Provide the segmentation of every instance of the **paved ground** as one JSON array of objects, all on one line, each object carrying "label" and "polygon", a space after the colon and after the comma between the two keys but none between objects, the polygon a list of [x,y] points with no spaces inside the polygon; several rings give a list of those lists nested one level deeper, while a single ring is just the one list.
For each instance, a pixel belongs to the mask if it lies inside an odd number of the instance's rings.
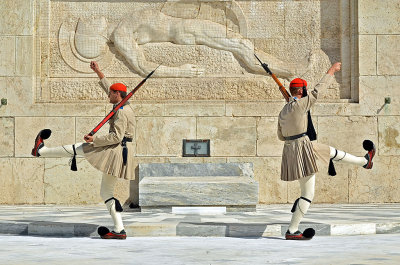
[{"label": "paved ground", "polygon": [[28,265],[33,264],[156,264],[202,265],[271,264],[332,264],[336,265],[345,264],[400,264],[400,239],[398,235],[391,234],[383,235],[341,236],[321,236],[309,241],[287,241],[280,238],[271,237],[263,238],[243,238],[179,237],[132,237],[122,241],[87,238],[59,238],[16,236],[0,236],[0,263],[9,265],[20,264]]},{"label": "paved ground", "polygon": [[[237,212],[215,215],[179,214],[146,212],[124,212],[123,216],[125,227],[129,237],[152,236],[203,236],[226,237],[280,237],[286,231],[291,215],[290,211],[291,205],[263,205],[258,207],[256,212]],[[100,225],[112,226],[112,222],[104,205],[70,207],[60,206],[0,206],[0,234],[69,237],[97,237],[96,229]],[[318,236],[331,235],[350,235],[400,233],[400,204],[371,204],[321,205],[313,204],[306,216],[300,228],[313,227],[316,231]]]}]

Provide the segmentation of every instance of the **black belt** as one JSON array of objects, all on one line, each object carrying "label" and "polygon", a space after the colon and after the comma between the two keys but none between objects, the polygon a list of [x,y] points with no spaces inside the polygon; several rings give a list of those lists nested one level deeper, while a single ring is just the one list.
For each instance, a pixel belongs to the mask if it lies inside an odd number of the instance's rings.
[{"label": "black belt", "polygon": [[121,144],[123,148],[122,152],[123,158],[123,164],[126,165],[127,161],[128,153],[128,149],[126,145],[126,142],[131,142],[134,140],[131,138],[124,137],[121,143]]},{"label": "black belt", "polygon": [[306,133],[301,133],[301,134],[285,137],[283,138],[286,140],[294,140],[302,137],[307,135]]},{"label": "black belt", "polygon": [[133,138],[130,138],[124,137],[121,143],[124,144],[127,142],[132,142],[133,140]]}]

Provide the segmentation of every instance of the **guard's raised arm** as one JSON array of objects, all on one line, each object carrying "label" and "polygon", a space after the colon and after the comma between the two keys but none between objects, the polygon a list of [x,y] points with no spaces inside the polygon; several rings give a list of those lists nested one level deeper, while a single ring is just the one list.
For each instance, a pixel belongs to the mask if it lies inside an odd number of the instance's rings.
[{"label": "guard's raised arm", "polygon": [[90,67],[98,76],[100,80],[104,78],[105,76],[101,71],[99,67],[97,62],[95,61],[91,61],[90,63]]},{"label": "guard's raised arm", "polygon": [[341,70],[341,62],[336,62],[336,64],[335,62],[327,72],[327,74],[332,75],[332,76],[337,72]]}]

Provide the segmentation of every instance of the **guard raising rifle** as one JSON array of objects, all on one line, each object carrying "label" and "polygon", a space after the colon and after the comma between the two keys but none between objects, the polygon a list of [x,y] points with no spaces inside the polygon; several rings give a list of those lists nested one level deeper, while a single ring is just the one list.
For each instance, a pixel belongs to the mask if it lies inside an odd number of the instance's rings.
[{"label": "guard raising rifle", "polygon": [[315,175],[318,171],[317,160],[321,161],[329,166],[329,175],[336,175],[333,163],[333,161],[338,161],[358,165],[370,170],[373,165],[372,160],[376,151],[375,146],[371,140],[364,140],[363,146],[367,153],[364,157],[358,157],[336,149],[330,146],[318,143],[309,139],[313,137],[309,125],[311,118],[309,112],[312,106],[316,103],[319,91],[327,88],[334,78],[334,74],[341,69],[341,63],[339,62],[333,64],[321,80],[310,93],[307,93],[307,83],[304,79],[297,78],[291,81],[290,86],[290,92],[292,96],[287,98],[288,93],[284,87],[268,68],[268,66],[260,61],[263,67],[274,79],[278,85],[287,102],[279,114],[277,135],[279,139],[284,142],[281,167],[281,179],[284,181],[291,181],[298,180],[301,191],[301,195],[295,202],[291,211],[293,213],[289,227],[285,235],[286,240],[307,240],[312,238],[315,233],[314,229],[308,228],[302,232],[298,230],[300,222],[307,212],[314,197],[315,185]]},{"label": "guard raising rifle", "polygon": [[[123,224],[121,215],[122,209],[121,203],[114,196],[114,189],[118,178],[130,180],[135,178],[134,161],[134,156],[130,153],[133,149],[134,125],[134,111],[128,100],[133,94],[151,75],[154,71],[149,74],[134,90],[127,94],[127,87],[121,83],[116,83],[111,85],[100,70],[97,62],[91,62],[90,66],[100,79],[103,88],[108,94],[109,102],[114,104],[114,108],[99,125],[88,134],[84,136],[85,143],[80,143],[50,148],[44,145],[44,140],[49,139],[52,130],[46,129],[40,131],[35,140],[34,148],[32,150],[32,155],[38,157],[72,157],[72,162],[71,169],[76,171],[75,155],[84,156],[90,164],[97,169],[103,172],[100,195],[105,203],[114,223],[114,227],[113,231],[109,231],[107,227],[99,227],[98,232],[101,237],[105,239],[126,239],[126,234]],[[108,121],[110,125],[109,133],[103,136],[93,135]]]}]

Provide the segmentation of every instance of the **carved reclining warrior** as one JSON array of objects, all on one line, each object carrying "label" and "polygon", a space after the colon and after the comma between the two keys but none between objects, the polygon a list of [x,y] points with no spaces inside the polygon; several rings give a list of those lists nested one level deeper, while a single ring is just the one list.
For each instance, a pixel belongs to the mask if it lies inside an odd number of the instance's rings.
[{"label": "carved reclining warrior", "polygon": [[[157,10],[152,9],[135,11],[131,16],[130,16],[121,21],[111,36],[111,40],[114,44],[116,48],[126,59],[132,68],[141,75],[146,75],[158,65],[147,61],[142,50],[139,45],[157,42],[170,42],[175,44],[188,45],[204,45],[216,49],[228,51],[252,73],[260,74],[264,71],[259,65],[255,64],[254,57],[254,47],[251,41],[244,38],[238,34],[230,39],[226,35],[226,28],[220,24],[208,20],[196,19],[185,19],[168,16]],[[181,77],[189,77],[201,75],[204,70],[190,64],[177,67],[173,67],[161,66],[156,73],[160,76]],[[286,78],[291,78],[294,74],[294,69],[290,69],[287,63],[285,63],[274,57],[265,53],[260,52],[262,58],[269,61],[273,70],[281,77]]]},{"label": "carved reclining warrior", "polygon": [[[204,45],[214,49],[227,51],[231,52],[234,56],[250,73],[259,74],[263,74],[263,70],[259,65],[255,63],[254,55],[254,46],[251,41],[236,33],[231,33],[232,37],[228,37],[226,27],[218,23],[207,20],[194,18],[179,18],[170,16],[163,13],[159,10],[151,9],[142,9],[134,12],[121,21],[111,34],[110,40],[114,45],[117,51],[123,56],[134,71],[143,76],[145,76],[158,65],[149,61],[145,57],[142,45],[150,43],[163,43],[168,42],[180,45]],[[88,31],[92,31],[90,36],[91,40],[98,34],[96,45],[103,47],[107,40],[104,38],[106,23],[104,19],[97,18],[92,21],[78,21],[76,36],[81,39],[75,41],[79,52],[81,50],[90,55],[93,50],[99,50],[91,45],[93,41],[88,41]],[[157,77],[194,77],[202,75],[204,70],[193,64],[186,64],[176,67],[161,65],[155,74]],[[261,58],[268,61],[271,67],[278,76],[290,80],[294,75],[296,70],[288,62],[284,62],[269,54],[259,51],[258,52]]]}]

